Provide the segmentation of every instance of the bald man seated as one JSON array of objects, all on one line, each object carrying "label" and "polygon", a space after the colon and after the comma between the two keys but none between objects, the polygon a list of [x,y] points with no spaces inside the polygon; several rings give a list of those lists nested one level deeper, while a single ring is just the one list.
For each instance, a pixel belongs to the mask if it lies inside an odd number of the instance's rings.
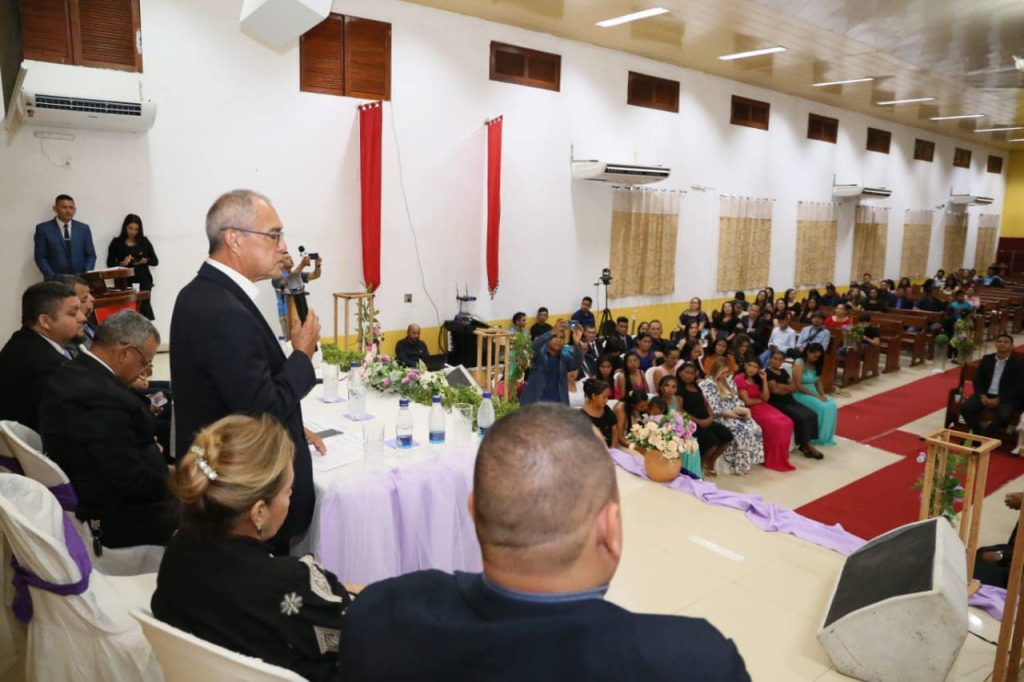
[{"label": "bald man seated", "polygon": [[395,355],[399,363],[407,367],[413,368],[417,367],[420,360],[426,360],[429,353],[426,345],[420,338],[421,330],[418,324],[410,324],[407,329],[407,334],[405,338],[398,341],[396,345]]},{"label": "bald man seated", "polygon": [[602,599],[622,557],[622,527],[615,471],[605,445],[582,412],[557,404],[526,405],[493,425],[480,445],[469,504],[481,547],[484,570],[482,574],[430,570],[411,573],[367,586],[345,615],[340,649],[345,680],[606,680],[730,682],[750,680],[737,647],[704,619],[632,613]]}]

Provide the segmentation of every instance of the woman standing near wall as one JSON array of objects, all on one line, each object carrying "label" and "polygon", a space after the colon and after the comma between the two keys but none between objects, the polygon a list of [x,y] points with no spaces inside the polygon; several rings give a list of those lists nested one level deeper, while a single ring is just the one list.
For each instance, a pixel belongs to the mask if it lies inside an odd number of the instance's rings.
[{"label": "woman standing near wall", "polygon": [[[158,265],[158,258],[150,241],[144,236],[142,220],[138,215],[128,213],[123,222],[120,234],[111,241],[108,250],[107,267],[130,267],[134,269],[134,274],[128,281],[133,284],[138,284],[141,291],[151,291],[153,287],[153,279],[149,269]],[[150,299],[140,301],[138,311],[148,319],[153,320],[154,315]]]}]

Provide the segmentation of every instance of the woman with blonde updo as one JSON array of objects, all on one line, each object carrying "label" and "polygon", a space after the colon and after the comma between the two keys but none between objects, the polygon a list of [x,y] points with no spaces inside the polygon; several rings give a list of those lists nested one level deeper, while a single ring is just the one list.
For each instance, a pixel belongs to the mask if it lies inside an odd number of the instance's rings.
[{"label": "woman with blonde updo", "polygon": [[334,575],[317,565],[310,554],[301,558],[271,555],[264,543],[275,535],[288,513],[293,477],[293,444],[288,432],[269,414],[258,418],[234,414],[221,419],[201,431],[186,454],[179,461],[170,487],[183,506],[181,528],[168,545],[159,572],[151,609],[157,618],[215,644],[289,669],[313,681],[339,677],[338,651],[343,614],[352,597]]}]

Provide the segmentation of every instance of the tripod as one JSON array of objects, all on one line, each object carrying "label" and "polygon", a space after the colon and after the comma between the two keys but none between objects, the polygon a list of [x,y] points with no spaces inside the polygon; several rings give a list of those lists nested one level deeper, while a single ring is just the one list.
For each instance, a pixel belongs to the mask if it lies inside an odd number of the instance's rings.
[{"label": "tripod", "polygon": [[605,306],[602,311],[597,325],[598,335],[603,337],[612,335],[615,330],[615,324],[613,320],[611,311],[608,306],[608,284],[601,281],[594,283],[595,289],[595,300],[600,301],[600,288],[603,283],[605,296],[604,295]]}]

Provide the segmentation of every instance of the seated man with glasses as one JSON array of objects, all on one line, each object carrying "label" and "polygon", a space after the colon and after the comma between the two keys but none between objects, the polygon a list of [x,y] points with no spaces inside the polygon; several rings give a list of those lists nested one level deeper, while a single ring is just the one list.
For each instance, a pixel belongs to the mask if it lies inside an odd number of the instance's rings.
[{"label": "seated man with glasses", "polygon": [[150,369],[161,337],[150,321],[135,311],[125,310],[110,316],[97,328],[92,347],[53,373],[45,389],[40,415],[40,429],[46,454],[69,476],[77,501],[76,515],[91,526],[95,544],[115,548],[147,544],[167,544],[178,523],[178,505],[167,488],[168,466],[161,447],[156,443],[153,419],[148,409],[128,387]]}]

